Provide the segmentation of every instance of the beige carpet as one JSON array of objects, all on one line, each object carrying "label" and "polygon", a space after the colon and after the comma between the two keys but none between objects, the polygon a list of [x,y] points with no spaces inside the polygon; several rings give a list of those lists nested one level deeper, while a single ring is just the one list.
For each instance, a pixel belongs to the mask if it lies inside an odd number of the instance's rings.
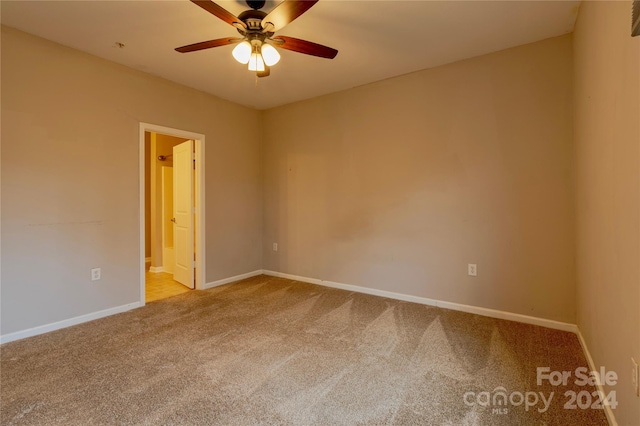
[{"label": "beige carpet", "polygon": [[[587,364],[575,335],[554,330],[264,276],[205,291],[196,291],[148,304],[145,308],[0,346],[1,425],[140,425],[359,425],[606,425],[603,410],[563,408],[566,390],[582,391],[572,381],[565,387],[537,386],[536,367],[572,371]],[[502,386],[507,394],[531,392],[556,393],[547,411],[541,401],[527,409],[516,394],[511,405],[487,405],[486,393]]]}]

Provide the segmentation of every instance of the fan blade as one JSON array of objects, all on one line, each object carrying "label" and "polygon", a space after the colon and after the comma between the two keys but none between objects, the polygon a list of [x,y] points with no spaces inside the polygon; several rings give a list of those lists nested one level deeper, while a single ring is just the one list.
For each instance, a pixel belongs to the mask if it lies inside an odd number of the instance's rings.
[{"label": "fan blade", "polygon": [[277,36],[272,39],[278,47],[289,50],[319,57],[333,59],[338,54],[337,50],[332,48],[308,41],[286,36]]},{"label": "fan blade", "polygon": [[229,24],[237,28],[243,29],[247,28],[246,24],[240,20],[240,19],[212,1],[210,0],[190,0],[195,4]]},{"label": "fan blade", "polygon": [[257,77],[266,77],[270,75],[270,67],[266,65],[265,66],[265,70],[263,71],[258,71],[257,73]]},{"label": "fan blade", "polygon": [[314,5],[319,0],[285,0],[263,18],[261,25],[263,29],[269,32],[274,32],[278,31],[304,13]]},{"label": "fan blade", "polygon": [[176,48],[175,50],[181,53],[185,53],[223,46],[240,42],[244,40],[243,38],[223,38],[201,42],[180,47]]}]

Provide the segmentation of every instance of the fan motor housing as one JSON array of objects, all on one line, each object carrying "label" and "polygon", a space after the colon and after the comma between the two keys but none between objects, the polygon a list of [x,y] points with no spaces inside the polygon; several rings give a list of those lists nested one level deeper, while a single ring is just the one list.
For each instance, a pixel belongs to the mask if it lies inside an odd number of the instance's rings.
[{"label": "fan motor housing", "polygon": [[259,10],[248,10],[241,13],[241,14],[237,17],[247,25],[247,29],[251,31],[256,30],[262,31],[261,23],[263,19],[266,15],[266,13]]}]

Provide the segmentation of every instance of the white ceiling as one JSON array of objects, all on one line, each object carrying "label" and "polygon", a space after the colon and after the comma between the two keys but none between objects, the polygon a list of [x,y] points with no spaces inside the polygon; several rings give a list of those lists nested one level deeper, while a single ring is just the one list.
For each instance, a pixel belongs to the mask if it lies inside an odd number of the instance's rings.
[{"label": "white ceiling", "polygon": [[[580,1],[413,1],[321,0],[303,15],[276,34],[301,38],[338,49],[339,55],[331,61],[280,49],[282,60],[271,69],[271,76],[259,80],[242,65],[233,60],[230,46],[183,54],[173,51],[176,47],[207,40],[238,35],[235,29],[189,1],[140,0],[136,1],[2,1],[0,18],[3,25],[10,26],[139,70],[165,78],[249,107],[265,109],[472,57],[572,32]],[[216,2],[235,15],[249,8],[243,0]],[[279,1],[268,0],[263,11],[269,12]],[[125,43],[125,48],[115,47],[116,42]]]}]

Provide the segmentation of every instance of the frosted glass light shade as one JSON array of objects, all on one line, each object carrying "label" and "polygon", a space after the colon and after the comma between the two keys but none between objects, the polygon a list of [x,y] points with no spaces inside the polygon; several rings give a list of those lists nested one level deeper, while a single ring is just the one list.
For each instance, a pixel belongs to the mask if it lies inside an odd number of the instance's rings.
[{"label": "frosted glass light shade", "polygon": [[248,67],[249,71],[264,71],[265,69],[265,64],[263,60],[262,55],[259,54],[254,52],[255,53],[252,53],[250,58]]},{"label": "frosted glass light shade", "polygon": [[264,62],[267,66],[271,66],[277,64],[280,59],[280,55],[274,47],[266,43],[261,46],[261,51]]},{"label": "frosted glass light shade", "polygon": [[232,54],[235,59],[242,64],[247,64],[250,60],[252,49],[251,45],[248,41],[244,41],[240,43],[233,49]]}]

